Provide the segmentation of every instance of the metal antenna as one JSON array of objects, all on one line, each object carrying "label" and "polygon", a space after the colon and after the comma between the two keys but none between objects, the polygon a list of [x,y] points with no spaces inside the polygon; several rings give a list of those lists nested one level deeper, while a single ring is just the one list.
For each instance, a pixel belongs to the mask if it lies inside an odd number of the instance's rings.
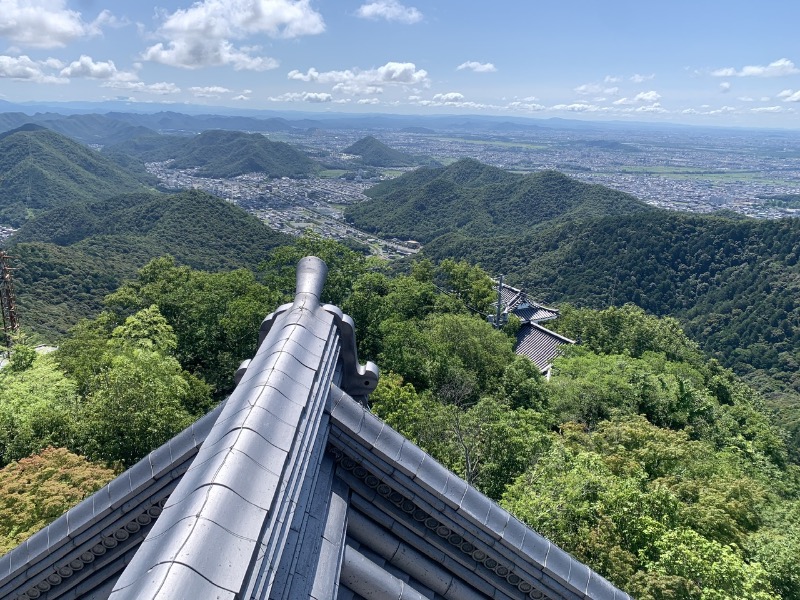
[{"label": "metal antenna", "polygon": [[499,277],[498,291],[497,300],[497,305],[495,321],[495,328],[499,329],[501,325],[500,316],[501,318],[502,303],[503,275],[501,274]]},{"label": "metal antenna", "polygon": [[13,286],[12,268],[10,265],[11,256],[0,250],[0,313],[2,317],[3,332],[5,339],[5,344],[6,348],[10,348],[16,335],[19,331],[19,321],[17,313],[15,296]]}]

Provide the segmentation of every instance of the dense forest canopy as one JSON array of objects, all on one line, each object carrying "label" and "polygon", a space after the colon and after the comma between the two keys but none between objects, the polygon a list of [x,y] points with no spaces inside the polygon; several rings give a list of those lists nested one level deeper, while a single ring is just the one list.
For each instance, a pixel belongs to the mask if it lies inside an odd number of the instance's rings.
[{"label": "dense forest canopy", "polygon": [[65,204],[44,213],[28,222],[10,240],[9,252],[15,256],[19,308],[27,327],[53,340],[82,318],[97,314],[102,307],[103,296],[111,292],[154,257],[170,254],[183,264],[210,271],[218,271],[256,265],[268,258],[271,249],[288,241],[288,237],[271,229],[244,211],[220,199],[201,192],[189,191],[170,195],[146,193],[124,195],[100,201]]},{"label": "dense forest canopy", "polygon": [[[64,481],[85,481],[87,468],[128,465],[210,408],[231,389],[234,365],[254,352],[260,318],[293,294],[296,259],[309,253],[323,257],[331,269],[323,300],[336,303],[356,319],[360,358],[375,360],[382,368],[381,382],[371,398],[372,410],[451,469],[557,543],[638,598],[800,598],[800,481],[781,430],[771,423],[760,395],[699,348],[674,319],[653,317],[633,305],[597,309],[567,307],[556,328],[583,343],[556,360],[551,381],[544,380],[531,363],[513,353],[513,331],[496,330],[466,306],[490,301],[492,285],[485,272],[467,263],[416,261],[407,275],[391,274],[384,264],[313,236],[274,249],[258,271],[200,272],[168,258],[154,259],[105,301],[105,312],[74,327],[54,354],[39,356],[26,350],[24,340],[16,348],[11,366],[0,371],[0,460],[0,486],[34,502],[49,494],[58,512],[77,499],[64,491]],[[7,498],[0,494],[0,510],[8,548],[53,515],[33,518],[2,511]],[[52,481],[53,462],[63,466],[63,476]],[[102,483],[109,477],[99,471],[93,476]]]},{"label": "dense forest canopy", "polygon": [[145,188],[136,177],[99,153],[64,136],[37,125],[28,125],[0,134],[0,184],[2,191],[0,198],[0,223],[20,226],[32,216],[60,205],[65,201],[87,201],[107,198],[121,193],[139,191]]},{"label": "dense forest canopy", "polygon": [[484,265],[548,303],[568,303],[595,308],[632,303],[653,314],[675,316],[707,352],[769,394],[770,401],[800,443],[800,302],[800,219],[762,220],[730,216],[694,215],[650,208],[629,196],[597,186],[588,186],[551,171],[522,177],[472,161],[461,161],[443,169],[421,169],[370,189],[371,200],[354,207],[346,214],[356,225],[379,233],[426,242],[424,253],[434,260],[454,258]]}]

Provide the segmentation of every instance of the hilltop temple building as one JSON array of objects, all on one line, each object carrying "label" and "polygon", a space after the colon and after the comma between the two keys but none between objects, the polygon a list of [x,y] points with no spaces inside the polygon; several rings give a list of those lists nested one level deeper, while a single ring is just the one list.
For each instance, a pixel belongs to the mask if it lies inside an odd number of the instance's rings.
[{"label": "hilltop temple building", "polygon": [[369,412],[365,401],[379,380],[376,365],[357,363],[353,321],[334,306],[319,303],[327,269],[321,260],[308,256],[298,266],[296,298],[264,319],[256,355],[236,372],[237,388],[224,403],[0,559],[0,598],[16,599],[211,600],[385,599],[450,600],[570,599],[629,600],[629,596],[498,506]]},{"label": "hilltop temple building", "polygon": [[517,334],[517,341],[515,347],[515,352],[530,359],[540,370],[545,377],[550,378],[553,360],[559,355],[561,346],[574,344],[575,341],[560,335],[544,327],[541,323],[558,318],[559,310],[541,305],[531,300],[524,291],[499,282],[499,299],[501,306],[501,319],[507,320],[508,315],[513,314],[521,320],[521,326]]}]

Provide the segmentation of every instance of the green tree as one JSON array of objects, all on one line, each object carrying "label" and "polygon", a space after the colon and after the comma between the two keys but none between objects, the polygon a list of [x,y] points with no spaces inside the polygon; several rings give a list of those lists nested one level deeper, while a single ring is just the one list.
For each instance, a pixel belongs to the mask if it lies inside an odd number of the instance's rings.
[{"label": "green tree", "polygon": [[12,549],[84,498],[100,488],[113,478],[114,472],[110,469],[90,462],[85,459],[62,448],[44,448],[40,453],[12,463],[0,470],[0,554]]},{"label": "green tree", "polygon": [[465,261],[457,261],[447,258],[440,263],[438,269],[444,279],[446,288],[472,310],[485,314],[489,312],[493,303],[498,299],[493,282],[487,273],[477,265],[472,265]]},{"label": "green tree", "polygon": [[[232,390],[234,372],[241,362],[255,353],[260,323],[279,303],[279,295],[270,288],[256,281],[254,274],[244,269],[222,273],[207,273],[176,265],[173,259],[166,257],[153,260],[141,269],[136,279],[127,283],[106,299],[107,306],[113,311],[115,320],[120,321],[132,313],[155,305],[175,333],[176,339],[175,356],[187,371],[201,378],[213,387],[215,397],[219,399]],[[148,324],[146,328],[148,335],[158,335]]]},{"label": "green tree", "polygon": [[9,368],[0,370],[0,461],[4,464],[23,458],[51,445],[74,447],[78,414],[80,410],[76,384],[61,372],[51,355],[33,356],[36,358],[29,367],[20,371]]}]

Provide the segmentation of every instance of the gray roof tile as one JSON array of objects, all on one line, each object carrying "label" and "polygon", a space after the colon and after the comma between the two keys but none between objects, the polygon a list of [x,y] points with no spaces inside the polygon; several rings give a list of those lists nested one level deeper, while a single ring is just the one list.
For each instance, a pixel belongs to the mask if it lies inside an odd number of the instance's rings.
[{"label": "gray roof tile", "polygon": [[551,544],[544,565],[544,572],[555,577],[557,580],[568,581],[570,574],[573,560],[571,556],[555,545]]}]

